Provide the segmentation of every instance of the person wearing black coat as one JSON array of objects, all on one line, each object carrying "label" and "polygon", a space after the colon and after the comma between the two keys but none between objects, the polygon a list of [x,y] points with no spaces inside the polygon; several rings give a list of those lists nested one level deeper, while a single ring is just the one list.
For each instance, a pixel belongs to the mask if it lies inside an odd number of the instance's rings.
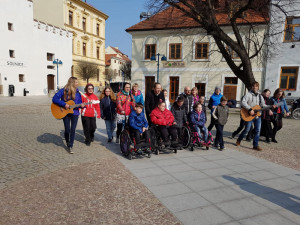
[{"label": "person wearing black coat", "polygon": [[179,97],[176,102],[172,105],[171,110],[172,113],[174,117],[174,121],[173,126],[176,127],[178,135],[178,139],[180,147],[182,146],[182,129],[183,125],[187,122],[187,117],[185,109],[183,105],[184,103],[184,99],[181,97]]},{"label": "person wearing black coat", "polygon": [[[266,137],[266,142],[269,143],[270,143],[270,138],[274,137],[273,136],[273,132],[271,124],[271,120],[273,113],[271,109],[263,111],[262,112],[262,118],[261,135],[262,135]],[[269,98],[271,93],[272,92],[268,89],[265,89],[262,94],[263,97],[266,105],[272,105],[274,104],[272,100]]]},{"label": "person wearing black coat", "polygon": [[184,93],[182,93],[177,97],[176,102],[180,96],[181,97],[185,100],[184,101],[183,106],[184,106],[186,113],[187,116],[192,110],[193,108],[193,94],[192,96],[190,87],[186,86],[184,89]]},{"label": "person wearing black coat", "polygon": [[162,89],[162,88],[160,83],[155,83],[153,89],[154,90],[152,90],[146,94],[145,101],[145,106],[146,116],[148,121],[149,127],[151,123],[152,124],[150,117],[150,113],[158,106],[159,102],[165,102],[164,92],[163,94]]}]

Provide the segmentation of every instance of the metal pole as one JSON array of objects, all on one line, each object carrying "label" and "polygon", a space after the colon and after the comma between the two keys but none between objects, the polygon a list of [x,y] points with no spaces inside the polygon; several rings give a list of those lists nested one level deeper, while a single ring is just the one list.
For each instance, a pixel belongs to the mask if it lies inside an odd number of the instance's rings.
[{"label": "metal pole", "polygon": [[56,66],[57,64],[57,90],[59,90],[59,83],[58,74],[59,76],[58,71],[58,59],[56,59],[57,63]]},{"label": "metal pole", "polygon": [[159,59],[160,55],[159,53],[157,54],[158,58],[157,71],[157,82],[159,82],[159,63],[160,57]]}]

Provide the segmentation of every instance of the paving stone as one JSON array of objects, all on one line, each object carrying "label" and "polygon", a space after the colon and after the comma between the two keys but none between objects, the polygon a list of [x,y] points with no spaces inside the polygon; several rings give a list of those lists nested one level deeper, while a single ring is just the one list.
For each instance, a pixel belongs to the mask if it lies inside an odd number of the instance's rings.
[{"label": "paving stone", "polygon": [[186,193],[192,192],[190,188],[181,183],[171,183],[173,184],[168,184],[156,186],[148,186],[149,190],[154,193],[155,196],[159,198],[161,198],[171,196],[178,195]]},{"label": "paving stone", "polygon": [[261,215],[253,217],[243,220],[239,221],[244,225],[262,225],[260,224],[267,225],[295,225],[295,223],[279,215],[274,213],[270,213],[270,214]]},{"label": "paving stone", "polygon": [[218,188],[211,190],[201,191],[197,193],[209,201],[213,203],[219,203],[223,202],[230,201],[237,199],[245,198],[245,195],[229,187],[220,187],[222,188]]},{"label": "paving stone", "polygon": [[224,187],[225,185],[223,183],[219,182],[216,180],[212,178],[206,178],[198,180],[183,182],[189,187],[193,190],[193,191],[198,192],[206,190],[208,190],[216,188]]},{"label": "paving stone", "polygon": [[299,183],[293,181],[285,178],[275,178],[273,179],[266,180],[259,182],[263,185],[274,188],[274,189],[284,191],[288,189],[296,188],[296,187],[300,188],[300,187]]},{"label": "paving stone", "polygon": [[214,168],[217,168],[221,166],[213,162],[201,162],[199,163],[190,163],[189,165],[195,168],[195,169],[202,170]]},{"label": "paving stone", "polygon": [[166,174],[163,175],[160,175],[148,177],[140,178],[141,182],[147,186],[155,186],[167,184],[173,183],[177,183],[179,181],[170,175]]},{"label": "paving stone", "polygon": [[277,213],[294,222],[294,223],[299,225],[300,223],[300,207],[298,206],[294,206],[296,207],[292,207],[279,210],[276,211]]},{"label": "paving stone", "polygon": [[171,175],[180,181],[183,182],[187,181],[191,181],[200,179],[204,178],[208,178],[208,176],[202,172],[201,172],[197,170],[193,170],[193,171],[180,172],[174,173]]}]

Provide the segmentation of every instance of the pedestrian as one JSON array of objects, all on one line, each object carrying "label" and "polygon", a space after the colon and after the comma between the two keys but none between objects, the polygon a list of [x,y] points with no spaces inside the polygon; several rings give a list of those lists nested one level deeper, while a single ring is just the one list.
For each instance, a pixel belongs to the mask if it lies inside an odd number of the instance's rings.
[{"label": "pedestrian", "polygon": [[193,101],[192,105],[195,105],[198,101],[199,103],[200,98],[198,94],[198,90],[197,87],[193,87],[191,91],[191,93],[193,97]]},{"label": "pedestrian", "polygon": [[165,89],[162,90],[162,91],[164,95],[166,106],[167,109],[170,110],[171,110],[171,105],[169,100],[168,91]]},{"label": "pedestrian", "polygon": [[[53,103],[58,105],[66,109],[70,109],[70,105],[66,103],[67,101],[72,100],[77,104],[81,104],[81,107],[84,107],[84,103],[83,105],[82,102],[81,96],[78,89],[78,81],[76,77],[70,77],[68,80],[67,84],[55,94],[52,100]],[[73,110],[73,114],[69,113],[68,115],[63,118],[64,128],[65,129],[64,134],[69,154],[73,154],[73,147],[75,136],[75,132],[78,120],[79,113],[79,109],[78,108],[74,108]]]},{"label": "pedestrian", "polygon": [[209,102],[208,107],[211,111],[211,121],[209,126],[208,127],[208,131],[211,131],[213,127],[215,124],[215,120],[213,116],[212,115],[214,110],[220,103],[220,101],[223,95],[221,93],[221,88],[217,86],[216,85],[214,93],[210,98]]},{"label": "pedestrian", "polygon": [[274,127],[273,128],[273,133],[272,142],[277,143],[279,142],[276,139],[276,135],[278,131],[282,128],[282,119],[284,115],[285,110],[286,112],[286,116],[290,116],[288,115],[290,114],[286,103],[284,91],[280,88],[279,88],[277,89],[276,89],[272,98],[271,98],[275,107],[275,104],[277,104],[281,103],[281,105],[273,109],[273,117],[272,122]]},{"label": "pedestrian", "polygon": [[[262,111],[262,121],[261,136],[263,133],[266,138],[266,142],[269,143],[270,143],[270,138],[274,137],[273,136],[273,132],[271,124],[271,116],[273,116],[273,113],[271,109],[266,110]],[[268,105],[268,106],[273,105],[273,102],[270,98],[271,91],[269,89],[265,89],[262,93],[262,95],[264,99],[265,104]]]},{"label": "pedestrian", "polygon": [[227,98],[224,96],[222,96],[220,104],[216,107],[212,115],[214,118],[215,119],[216,135],[214,146],[215,147],[219,149],[221,151],[225,150],[223,137],[223,133],[224,125],[227,123],[229,114],[229,108],[227,105]]},{"label": "pedestrian", "polygon": [[150,116],[150,113],[157,107],[160,102],[165,102],[164,94],[162,91],[161,84],[159,83],[154,83],[153,89],[146,94],[145,102],[145,106],[146,116],[148,121],[149,127],[152,123]]},{"label": "pedestrian", "polygon": [[193,107],[193,96],[191,94],[191,90],[189,86],[187,86],[184,88],[184,92],[180,94],[177,98],[179,97],[183,97],[184,101],[184,107],[187,115],[192,111]]},{"label": "pedestrian", "polygon": [[205,116],[205,124],[207,121],[206,107],[205,104],[205,96],[200,96],[199,101],[199,102],[202,106],[202,111],[204,112]]},{"label": "pedestrian", "polygon": [[136,105],[138,103],[142,103],[140,104],[144,105],[144,100],[142,92],[138,89],[138,84],[136,83],[135,82],[132,86],[131,94],[134,96],[135,101]]},{"label": "pedestrian", "polygon": [[[258,91],[259,87],[259,83],[257,82],[253,82],[251,86],[251,90],[242,98],[242,103],[241,101],[242,108],[244,108],[248,111],[251,116],[254,116],[255,112],[254,111],[251,107],[258,105],[263,108],[264,107],[266,107],[266,105],[263,98],[259,92]],[[246,127],[239,136],[237,142],[236,141],[236,146],[240,146],[240,144],[245,135],[248,133],[252,125],[253,123],[254,125],[254,135],[255,135],[253,139],[253,149],[258,151],[262,151],[262,148],[258,145],[259,140],[261,125],[261,118],[260,116],[256,116],[252,121],[246,122]]]},{"label": "pedestrian", "polygon": [[[88,147],[94,140],[94,134],[97,127],[96,124],[96,116],[99,120],[100,116],[100,105],[98,104],[86,104],[84,108],[81,109],[81,117],[85,138],[85,143]],[[84,103],[92,103],[92,101],[98,101],[98,97],[94,94],[94,85],[90,83],[88,83],[85,88],[85,95],[81,96],[83,104]]]},{"label": "pedestrian", "polygon": [[110,86],[106,86],[102,92],[101,91],[100,100],[101,118],[104,119],[106,127],[106,131],[108,136],[108,141],[109,143],[112,142],[113,138],[113,134],[116,127],[116,120],[115,122],[116,116],[116,97],[113,91]]},{"label": "pedestrian", "polygon": [[134,98],[130,92],[130,87],[131,87],[130,83],[126,83],[128,82],[124,83],[124,89],[120,91],[117,95],[116,103],[117,111],[116,117],[117,121],[117,134],[116,143],[119,143],[119,137],[123,128],[125,125],[125,123],[128,123],[128,118],[133,108],[134,110],[135,106],[135,102]]}]

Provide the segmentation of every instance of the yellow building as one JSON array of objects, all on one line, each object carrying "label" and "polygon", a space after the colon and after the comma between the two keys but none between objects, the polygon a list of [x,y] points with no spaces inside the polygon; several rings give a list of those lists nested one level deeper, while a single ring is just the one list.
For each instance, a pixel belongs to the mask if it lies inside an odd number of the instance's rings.
[{"label": "yellow building", "polygon": [[72,75],[79,78],[79,86],[85,86],[86,80],[81,79],[76,72],[76,68],[81,63],[89,63],[97,66],[97,76],[94,78],[89,80],[89,83],[92,83],[96,86],[101,86],[105,84],[105,23],[108,17],[107,15],[90,5],[80,0],[34,0],[34,18],[41,21],[51,24],[55,26],[62,27],[73,32],[73,41],[72,52],[73,56],[72,71]]}]

